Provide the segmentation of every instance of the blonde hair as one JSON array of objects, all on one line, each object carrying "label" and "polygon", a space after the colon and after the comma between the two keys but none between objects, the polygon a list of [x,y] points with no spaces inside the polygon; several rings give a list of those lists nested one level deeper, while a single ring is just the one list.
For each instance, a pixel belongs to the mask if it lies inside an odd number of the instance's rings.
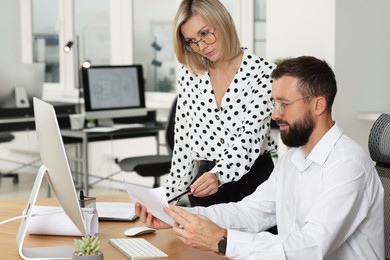
[{"label": "blonde hair", "polygon": [[197,53],[186,51],[185,46],[185,41],[184,37],[181,33],[181,26],[187,22],[194,14],[198,14],[208,21],[208,23],[218,31],[219,39],[221,41],[222,51],[222,60],[227,61],[237,57],[242,51],[234,22],[231,16],[223,4],[218,0],[182,0],[174,19],[173,27],[173,48],[178,61],[189,69],[192,73],[197,74],[207,71],[208,66],[213,66],[212,62]]}]

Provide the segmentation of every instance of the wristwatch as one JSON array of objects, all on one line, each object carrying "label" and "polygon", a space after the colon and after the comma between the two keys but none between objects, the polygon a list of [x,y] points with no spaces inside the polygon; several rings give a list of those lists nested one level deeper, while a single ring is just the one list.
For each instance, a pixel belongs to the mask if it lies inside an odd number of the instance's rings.
[{"label": "wristwatch", "polygon": [[219,240],[218,246],[218,250],[219,254],[223,254],[224,255],[226,254],[227,242],[227,230],[224,230],[224,234],[220,241]]}]

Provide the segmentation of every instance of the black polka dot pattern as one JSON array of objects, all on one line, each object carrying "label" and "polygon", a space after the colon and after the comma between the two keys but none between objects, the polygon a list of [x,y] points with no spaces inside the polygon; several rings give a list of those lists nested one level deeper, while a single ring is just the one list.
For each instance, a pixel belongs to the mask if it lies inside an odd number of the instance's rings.
[{"label": "black polka dot pattern", "polygon": [[267,105],[271,97],[271,79],[270,74],[275,65],[264,60],[245,50],[242,63],[223,98],[220,109],[218,110],[208,73],[193,75],[186,67],[181,68],[178,82],[179,92],[176,115],[175,134],[175,143],[171,171],[166,180],[165,184],[168,200],[186,189],[195,177],[192,173],[194,167],[193,160],[219,160],[218,164],[211,170],[219,174],[223,183],[236,181],[249,171],[251,166],[259,155],[276,150],[275,143],[270,136],[270,127],[271,111]]}]

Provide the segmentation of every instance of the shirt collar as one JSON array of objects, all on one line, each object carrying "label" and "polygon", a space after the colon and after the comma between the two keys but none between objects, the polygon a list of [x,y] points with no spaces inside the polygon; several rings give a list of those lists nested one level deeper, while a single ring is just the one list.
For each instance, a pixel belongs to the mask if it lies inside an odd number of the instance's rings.
[{"label": "shirt collar", "polygon": [[306,159],[302,146],[300,147],[294,152],[293,158],[293,162],[297,168],[303,171],[310,166],[313,162],[322,166],[326,161],[332,149],[340,137],[342,136],[343,132],[342,128],[335,122],[335,123],[329,130],[321,139],[315,146]]}]

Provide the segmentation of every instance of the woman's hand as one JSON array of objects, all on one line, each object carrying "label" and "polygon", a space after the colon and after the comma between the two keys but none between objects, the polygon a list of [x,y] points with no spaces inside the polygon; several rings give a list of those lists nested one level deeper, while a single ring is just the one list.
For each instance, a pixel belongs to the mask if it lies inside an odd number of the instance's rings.
[{"label": "woman's hand", "polygon": [[219,182],[217,178],[215,173],[211,172],[206,172],[203,174],[190,186],[191,190],[191,194],[196,197],[204,197],[209,196],[216,193],[218,190],[219,186]]},{"label": "woman's hand", "polygon": [[159,219],[155,217],[150,213],[148,212],[146,207],[141,205],[138,201],[136,204],[135,202],[135,211],[136,215],[138,215],[141,221],[148,227],[150,227],[156,229],[167,229],[172,227]]}]

